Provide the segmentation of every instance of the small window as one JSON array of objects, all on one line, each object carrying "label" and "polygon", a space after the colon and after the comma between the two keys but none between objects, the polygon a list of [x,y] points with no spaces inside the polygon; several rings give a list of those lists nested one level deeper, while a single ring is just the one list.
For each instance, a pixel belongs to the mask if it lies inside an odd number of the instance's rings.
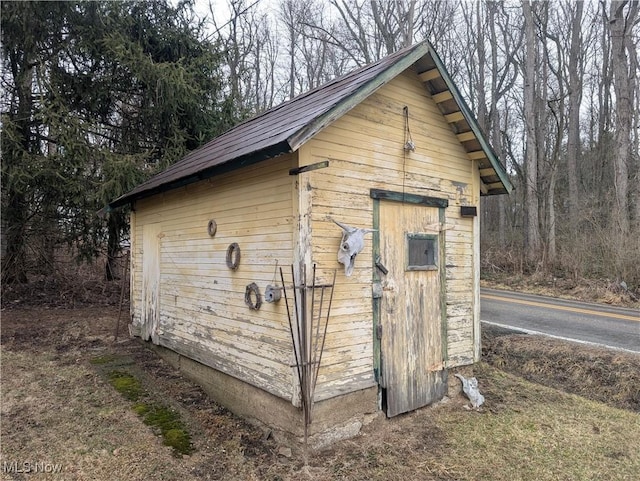
[{"label": "small window", "polygon": [[437,270],[438,258],[438,248],[437,235],[427,234],[421,234],[411,233],[407,235],[407,251],[408,255],[407,270]]}]

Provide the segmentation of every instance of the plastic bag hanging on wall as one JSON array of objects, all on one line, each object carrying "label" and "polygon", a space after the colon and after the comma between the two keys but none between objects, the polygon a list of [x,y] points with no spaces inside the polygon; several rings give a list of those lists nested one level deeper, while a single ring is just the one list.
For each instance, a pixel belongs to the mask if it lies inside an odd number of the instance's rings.
[{"label": "plastic bag hanging on wall", "polygon": [[375,229],[364,229],[350,226],[333,220],[343,231],[342,237],[338,254],[338,261],[345,266],[345,276],[351,276],[354,268],[356,256],[364,247],[364,235],[375,231]]}]

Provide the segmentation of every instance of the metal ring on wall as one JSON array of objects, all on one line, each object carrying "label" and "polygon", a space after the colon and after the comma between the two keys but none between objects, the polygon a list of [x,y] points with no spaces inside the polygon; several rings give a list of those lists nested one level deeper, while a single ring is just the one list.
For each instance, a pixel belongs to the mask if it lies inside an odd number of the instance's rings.
[{"label": "metal ring on wall", "polygon": [[[245,302],[251,310],[259,310],[261,306],[262,302],[260,293],[258,285],[256,283],[252,283],[246,286],[245,297]],[[255,300],[252,298],[254,296]]]},{"label": "metal ring on wall", "polygon": [[241,255],[240,248],[238,243],[233,243],[228,246],[226,257],[226,261],[227,267],[233,270],[237,269],[239,264]]},{"label": "metal ring on wall", "polygon": [[215,236],[217,229],[217,224],[215,220],[214,219],[210,219],[207,227],[208,233],[211,237]]}]

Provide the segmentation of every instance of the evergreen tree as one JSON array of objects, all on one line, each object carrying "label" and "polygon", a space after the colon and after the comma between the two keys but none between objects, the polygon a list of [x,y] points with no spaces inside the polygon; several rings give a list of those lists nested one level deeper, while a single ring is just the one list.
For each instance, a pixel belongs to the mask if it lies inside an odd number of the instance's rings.
[{"label": "evergreen tree", "polygon": [[106,203],[129,190],[144,179],[180,159],[184,154],[232,125],[235,121],[230,102],[226,100],[217,46],[204,39],[201,25],[194,22],[189,1],[173,6],[166,0],[146,2],[2,2],[2,54],[3,68],[2,141],[2,216],[8,248],[3,263],[3,281],[27,281],[27,260],[36,254],[36,265],[50,266],[54,248],[65,241],[80,257],[90,260],[107,252],[107,277],[113,276],[112,260],[118,254],[123,234],[127,232],[126,211],[110,212],[104,220],[95,215]]}]

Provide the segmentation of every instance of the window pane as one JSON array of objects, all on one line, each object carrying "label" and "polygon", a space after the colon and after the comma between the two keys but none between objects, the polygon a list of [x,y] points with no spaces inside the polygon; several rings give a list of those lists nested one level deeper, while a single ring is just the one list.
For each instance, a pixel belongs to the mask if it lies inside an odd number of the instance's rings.
[{"label": "window pane", "polygon": [[408,264],[407,268],[410,270],[418,270],[433,269],[437,268],[437,237],[433,235],[422,234],[407,234],[408,258]]}]

